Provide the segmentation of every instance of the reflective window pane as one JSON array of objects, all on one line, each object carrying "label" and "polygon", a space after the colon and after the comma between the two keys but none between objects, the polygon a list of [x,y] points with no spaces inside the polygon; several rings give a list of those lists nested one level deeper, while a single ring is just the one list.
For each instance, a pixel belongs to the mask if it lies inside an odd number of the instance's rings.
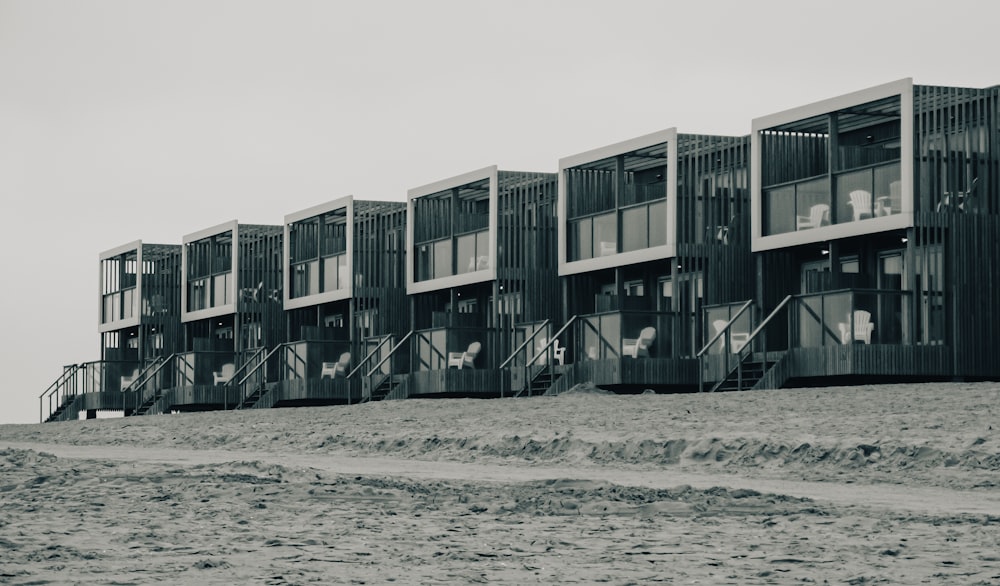
[{"label": "reflective window pane", "polygon": [[790,232],[796,230],[795,191],[793,186],[789,186],[770,190],[765,192],[764,196],[766,204],[766,219],[765,234],[777,234]]},{"label": "reflective window pane", "polygon": [[476,270],[476,238],[475,234],[467,234],[458,237],[456,240],[457,274],[462,274],[472,272]]},{"label": "reflective window pane", "polygon": [[623,230],[622,241],[622,251],[626,252],[643,249],[648,247],[648,230],[649,226],[648,209],[645,205],[622,210],[622,226]]},{"label": "reflective window pane", "polygon": [[649,205],[648,209],[649,241],[649,247],[663,246],[667,244],[667,224],[666,211],[667,207],[665,202],[660,202]]},{"label": "reflective window pane", "polygon": [[453,274],[452,265],[452,250],[451,239],[439,241],[434,243],[433,278],[439,278],[449,276]]},{"label": "reflective window pane", "polygon": [[593,257],[592,232],[592,220],[587,218],[570,223],[569,260],[574,261],[588,259]]},{"label": "reflective window pane", "polygon": [[617,235],[617,214],[612,213],[594,217],[593,222],[594,230],[593,234],[594,244],[594,256],[599,257],[606,256],[617,253],[618,249],[617,244],[618,240]]}]

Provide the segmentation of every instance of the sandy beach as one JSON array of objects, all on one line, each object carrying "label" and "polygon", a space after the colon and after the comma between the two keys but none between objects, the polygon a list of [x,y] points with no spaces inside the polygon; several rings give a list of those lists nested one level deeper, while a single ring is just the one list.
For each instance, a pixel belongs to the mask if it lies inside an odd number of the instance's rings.
[{"label": "sandy beach", "polygon": [[555,397],[491,400],[416,400],[347,406],[191,414],[0,427],[0,582],[12,584],[84,583],[141,584],[157,581],[186,584],[420,583],[927,584],[1000,584],[1000,385],[992,382],[801,389],[734,394],[617,396],[585,389]]}]

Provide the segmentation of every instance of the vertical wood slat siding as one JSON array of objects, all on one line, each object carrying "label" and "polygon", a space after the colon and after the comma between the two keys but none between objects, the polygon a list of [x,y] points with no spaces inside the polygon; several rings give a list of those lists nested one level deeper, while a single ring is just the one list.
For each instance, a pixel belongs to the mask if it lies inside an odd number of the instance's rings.
[{"label": "vertical wood slat siding", "polygon": [[1000,256],[1000,223],[996,216],[963,215],[951,216],[947,231],[946,258],[950,269],[947,273],[948,285],[946,297],[947,314],[952,325],[951,335],[955,352],[955,375],[961,377],[997,376],[1000,353],[1000,296],[997,292],[1000,281],[997,267]]},{"label": "vertical wood slat siding", "polygon": [[408,396],[431,396],[449,393],[464,395],[477,395],[485,397],[498,397],[502,393],[507,392],[510,387],[510,375],[509,370],[483,369],[449,369],[445,370],[422,371],[411,373]]},{"label": "vertical wood slat siding", "polygon": [[693,359],[639,359],[625,358],[620,359],[586,360],[573,365],[574,380],[591,382],[597,386],[638,389],[648,387],[657,390],[685,387],[694,388],[698,381],[698,361]]},{"label": "vertical wood slat siding", "polygon": [[[549,319],[557,322],[561,316],[560,296],[554,294],[558,289],[555,212],[557,195],[556,174],[507,171],[498,171],[496,280],[462,288],[478,299],[482,321],[478,326],[487,331],[477,363],[488,368],[499,364],[514,350],[515,330],[519,325]],[[443,289],[409,296],[413,329],[427,329],[433,327],[432,314],[443,312],[449,303],[452,312],[458,311],[452,302],[457,289]],[[428,391],[429,379],[422,373],[413,373],[425,377],[411,383],[410,394],[458,391],[454,382],[442,383],[439,391]],[[520,294],[520,313],[512,316],[501,313],[506,304],[501,303],[501,296]],[[414,226],[434,224],[434,220],[422,216],[433,208],[416,206],[424,198],[418,198],[415,203]],[[454,370],[441,376],[462,376]],[[457,193],[460,188],[451,191]]]},{"label": "vertical wood slat siding", "polygon": [[[684,272],[702,271],[704,278],[704,303],[709,305],[734,302],[750,299],[754,293],[753,266],[749,240],[750,225],[749,176],[749,137],[727,137],[683,134],[678,137],[678,217],[670,220],[676,223],[678,238],[678,254],[677,263]],[[717,197],[717,183],[726,183],[728,207]],[[729,235],[724,242],[716,239],[718,226],[725,226]],[[710,179],[712,193],[701,193],[705,179]]]},{"label": "vertical wood slat siding", "polygon": [[855,344],[791,349],[783,360],[784,380],[791,378],[814,378],[830,376],[869,376],[890,378],[903,378],[916,376],[940,378],[952,376],[951,349],[944,346],[874,345]]},{"label": "vertical wood slat siding", "polygon": [[[284,285],[282,256],[283,252],[283,228],[279,226],[240,225],[238,247],[239,281],[236,285],[237,312],[233,323],[235,348],[237,356],[237,369],[259,348],[244,343],[243,324],[259,323],[261,330],[260,348],[269,349],[288,341],[281,293]],[[241,291],[258,287],[263,282],[261,294],[256,301],[244,298]]]},{"label": "vertical wood slat siding", "polygon": [[[953,377],[997,376],[1000,327],[996,288],[1000,283],[1000,217],[996,216],[1000,208],[1000,156],[997,124],[998,88],[983,90],[916,86],[914,90],[915,140],[914,182],[916,208],[925,212],[916,216],[917,251],[922,253],[933,247],[943,248],[943,267],[932,267],[933,258],[928,254],[918,255],[919,271],[925,275],[935,268],[945,281],[929,291],[920,282],[914,298],[943,295],[945,304],[946,343],[953,351]],[[975,207],[962,212],[954,207],[939,207],[945,191],[957,192],[968,189],[973,178],[979,178],[974,194]]]},{"label": "vertical wood slat siding", "polygon": [[406,299],[405,286],[406,240],[406,204],[390,202],[369,202],[356,200],[354,207],[354,274],[362,276],[360,283],[356,277],[353,298],[355,321],[351,329],[352,353],[360,360],[365,355],[362,334],[361,312],[375,311],[371,335],[376,336],[394,335],[398,341],[410,328],[409,304]]},{"label": "vertical wood slat siding", "polygon": [[[510,186],[499,191],[498,246],[502,247],[502,254],[498,254],[498,291],[502,286],[504,292],[520,290],[522,297],[522,314],[510,324],[538,322],[547,319],[558,321],[561,315],[561,301],[556,293],[559,285],[557,270],[557,229],[555,212],[557,190],[556,175],[548,173],[532,173],[501,171],[497,180]],[[495,312],[500,304],[494,303]]]}]

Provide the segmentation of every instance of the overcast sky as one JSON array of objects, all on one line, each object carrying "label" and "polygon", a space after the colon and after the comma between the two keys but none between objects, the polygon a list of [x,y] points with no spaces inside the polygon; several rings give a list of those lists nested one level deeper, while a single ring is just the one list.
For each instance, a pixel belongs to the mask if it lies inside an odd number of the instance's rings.
[{"label": "overcast sky", "polygon": [[746,135],[753,118],[908,76],[921,84],[984,87],[1000,83],[996,60],[1000,5],[992,1],[738,1],[699,2],[637,1],[289,1],[94,1],[0,0],[0,179],[2,288],[0,423],[32,423],[39,419],[38,397],[67,364],[99,359],[97,270],[99,253],[128,242],[179,243],[184,235],[233,219],[246,223],[281,224],[284,215],[340,197],[403,200],[408,189],[493,164],[509,170],[556,171],[559,158],[674,126],[683,132]]}]

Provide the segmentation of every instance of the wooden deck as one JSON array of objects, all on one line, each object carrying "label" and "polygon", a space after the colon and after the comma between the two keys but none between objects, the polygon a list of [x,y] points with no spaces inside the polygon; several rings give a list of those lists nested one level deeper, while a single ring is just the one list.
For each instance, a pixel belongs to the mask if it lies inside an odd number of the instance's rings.
[{"label": "wooden deck", "polygon": [[510,384],[510,371],[495,369],[448,369],[446,370],[420,371],[412,374],[410,379],[408,397],[498,397],[502,394],[509,394]]},{"label": "wooden deck", "polygon": [[951,347],[938,345],[934,346],[856,344],[813,348],[797,348],[790,350],[786,359],[789,363],[788,378],[799,378],[861,375],[894,378],[919,377],[954,377]]},{"label": "wooden deck", "polygon": [[159,399],[149,413],[168,413],[174,410],[189,411],[218,410],[227,406],[232,410],[240,399],[237,389],[227,386],[191,385],[164,390]]},{"label": "wooden deck", "polygon": [[650,388],[656,390],[696,390],[698,383],[698,360],[693,358],[647,359],[624,358],[620,359],[592,360],[578,362],[572,365],[574,380],[581,382],[591,382],[600,387],[619,387],[625,390]]},{"label": "wooden deck", "polygon": [[330,405],[359,403],[362,398],[361,383],[360,379],[351,381],[341,378],[337,379],[322,378],[320,379],[300,379],[275,383],[256,405],[257,408],[290,406],[299,405]]}]

